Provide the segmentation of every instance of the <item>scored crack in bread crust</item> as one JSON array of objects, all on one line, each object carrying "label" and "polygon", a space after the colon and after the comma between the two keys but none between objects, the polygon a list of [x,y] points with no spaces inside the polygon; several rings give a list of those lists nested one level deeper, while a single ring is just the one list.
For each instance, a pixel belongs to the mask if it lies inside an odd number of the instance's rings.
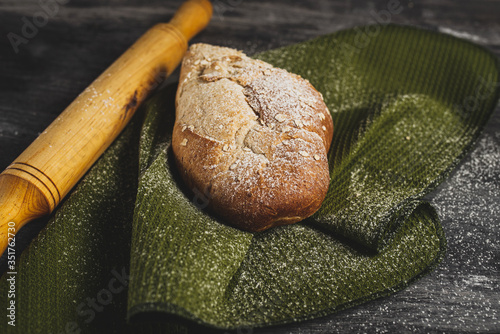
[{"label": "scored crack in bread crust", "polygon": [[209,208],[229,224],[248,231],[261,231],[273,226],[289,224],[302,220],[317,211],[325,197],[330,182],[327,155],[333,133],[333,121],[320,93],[305,79],[261,61],[252,59],[237,50],[205,44],[195,44],[190,47],[183,60],[176,100],[176,119],[173,132],[172,145],[177,165],[184,180],[190,189],[206,197]]}]

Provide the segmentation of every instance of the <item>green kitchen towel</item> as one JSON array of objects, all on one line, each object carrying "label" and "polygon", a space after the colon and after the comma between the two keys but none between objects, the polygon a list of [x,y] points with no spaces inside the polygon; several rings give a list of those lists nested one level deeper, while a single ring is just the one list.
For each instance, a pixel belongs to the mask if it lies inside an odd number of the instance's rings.
[{"label": "green kitchen towel", "polygon": [[[432,269],[444,255],[445,239],[434,208],[420,199],[441,181],[468,151],[498,101],[499,61],[483,48],[450,36],[413,28],[388,25],[356,28],[257,55],[261,59],[305,77],[322,93],[334,120],[334,138],[329,155],[331,182],[327,196],[320,210],[313,216],[297,224],[275,228],[261,233],[249,233],[230,227],[203,210],[210,196],[186,188],[177,174],[170,145],[175,109],[174,105],[175,85],[166,87],[148,100],[121,136],[107,151],[54,214],[46,227],[16,261],[16,328],[1,322],[0,333],[102,333],[188,332],[194,323],[222,329],[246,328],[286,323],[322,316],[400,290]],[[0,294],[7,295],[9,274],[4,274],[0,283]]]}]

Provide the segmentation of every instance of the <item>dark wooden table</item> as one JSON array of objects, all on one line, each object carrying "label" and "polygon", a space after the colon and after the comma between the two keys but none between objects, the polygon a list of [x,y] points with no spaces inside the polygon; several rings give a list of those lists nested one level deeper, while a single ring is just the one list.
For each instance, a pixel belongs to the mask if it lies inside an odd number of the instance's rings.
[{"label": "dark wooden table", "polygon": [[[449,179],[428,197],[437,209],[448,240],[448,251],[445,259],[434,272],[393,296],[373,301],[328,317],[286,326],[255,330],[254,333],[325,333],[366,332],[370,333],[439,332],[500,332],[500,107],[495,112],[474,148]],[[0,0],[0,167],[1,171],[35,139],[82,90],[152,25],[169,19],[181,1],[150,0],[56,0],[61,3],[41,28],[15,48],[6,36],[11,32],[22,36],[23,17],[31,21],[43,10],[38,0]],[[353,0],[349,1],[308,0],[296,1],[214,0],[215,11],[212,24],[192,42],[206,42],[241,49],[249,54],[305,40],[342,29],[376,22],[394,0],[370,1]],[[489,0],[473,1],[428,0],[420,1],[401,0],[401,13],[390,16],[390,22],[417,26],[452,34],[482,44],[500,56],[500,1]],[[36,227],[22,233],[20,242],[25,245],[38,232]]]}]

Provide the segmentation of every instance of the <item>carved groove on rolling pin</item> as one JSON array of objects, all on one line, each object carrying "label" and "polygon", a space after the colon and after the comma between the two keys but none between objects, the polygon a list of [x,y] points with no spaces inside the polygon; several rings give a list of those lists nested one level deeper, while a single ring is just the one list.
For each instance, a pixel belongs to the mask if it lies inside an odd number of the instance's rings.
[{"label": "carved groove on rolling pin", "polygon": [[175,37],[177,37],[178,41],[181,43],[183,48],[187,49],[188,43],[185,37],[176,27],[171,24],[167,23],[162,23],[154,26],[168,33],[172,32]]},{"label": "carved groove on rolling pin", "polygon": [[[5,173],[17,176],[27,180],[35,179],[39,182],[32,182],[45,194],[49,194],[51,198],[46,195],[48,201],[51,209],[55,208],[60,201],[61,197],[60,193],[56,185],[49,176],[48,176],[39,169],[33,166],[26,163],[20,162],[13,162],[5,171]],[[43,184],[43,188],[39,186]]]}]

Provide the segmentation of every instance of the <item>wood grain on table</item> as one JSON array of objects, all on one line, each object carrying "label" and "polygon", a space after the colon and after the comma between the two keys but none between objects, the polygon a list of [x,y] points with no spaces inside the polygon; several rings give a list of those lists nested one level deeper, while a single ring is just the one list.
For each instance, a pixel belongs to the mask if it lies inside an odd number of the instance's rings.
[{"label": "wood grain on table", "polygon": [[[500,332],[500,160],[500,110],[498,106],[473,149],[448,180],[427,197],[438,210],[448,242],[446,259],[432,273],[395,295],[367,303],[327,317],[285,326],[254,330],[253,333],[285,333],[416,332],[435,333]],[[152,25],[168,20],[182,1],[150,0],[55,0],[51,1],[25,0],[0,0],[0,170],[4,169],[101,73]],[[208,28],[193,40],[237,48],[249,54],[298,42],[343,29],[373,23],[395,23],[412,25],[455,35],[485,46],[500,57],[500,1],[491,0],[471,1],[428,0],[344,1],[312,0],[292,1],[214,0],[214,18]],[[24,247],[46,222],[42,219],[23,231],[17,241]],[[26,20],[32,21],[37,16],[41,27],[24,35],[22,30]],[[57,4],[45,22],[39,13],[43,11],[42,3]],[[8,37],[11,32],[25,38],[13,44]],[[389,8],[398,5],[398,14],[391,14]]]}]

